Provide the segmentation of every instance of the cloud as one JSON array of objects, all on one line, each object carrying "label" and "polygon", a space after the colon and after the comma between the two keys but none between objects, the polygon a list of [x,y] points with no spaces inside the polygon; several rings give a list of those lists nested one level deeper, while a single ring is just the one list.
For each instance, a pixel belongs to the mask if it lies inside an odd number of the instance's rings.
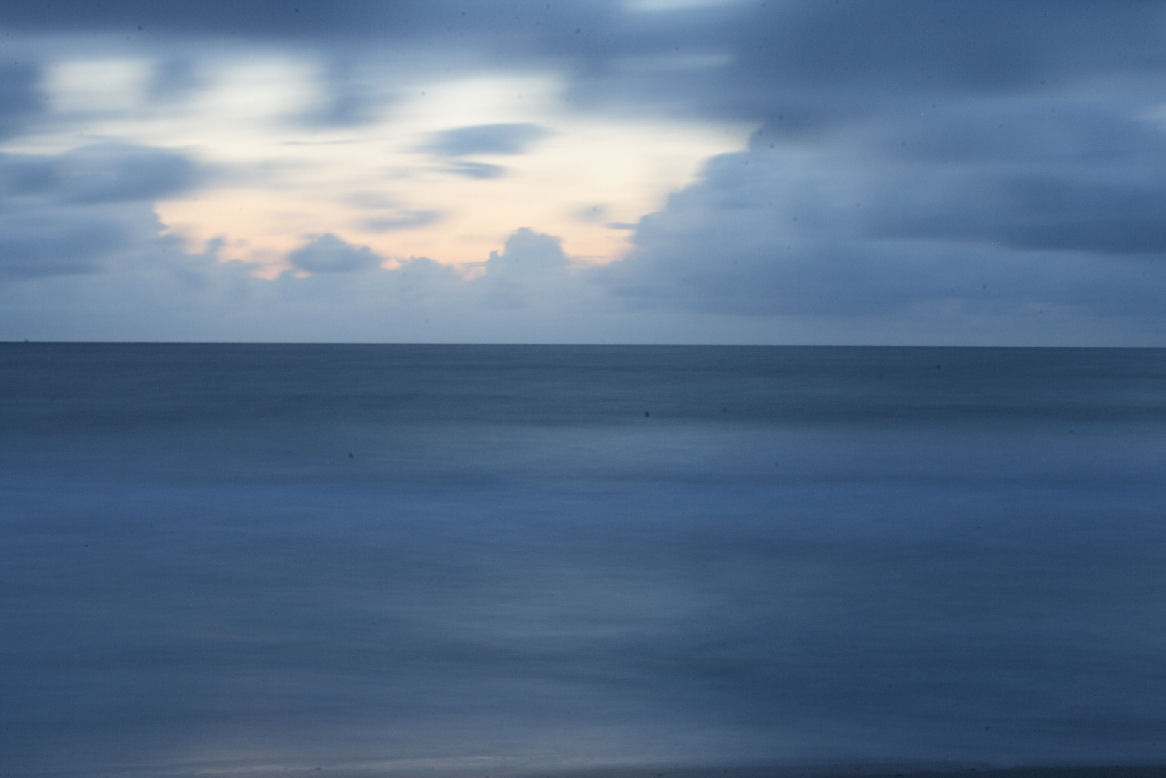
[{"label": "cloud", "polygon": [[[563,305],[546,297],[570,281],[557,238],[519,230],[487,263],[487,274],[469,281],[454,269],[423,257],[411,257],[386,268],[374,264],[366,247],[355,247],[332,235],[319,236],[299,251],[318,251],[318,258],[332,268],[350,267],[353,272],[326,272],[313,262],[307,276],[288,271],[273,280],[256,278],[243,263],[216,261],[214,247],[201,254],[185,254],[174,240],[159,240],[138,256],[92,267],[86,276],[39,276],[0,287],[0,331],[15,337],[50,338],[74,337],[124,339],[320,341],[386,341],[559,340],[567,338],[574,325]],[[523,271],[534,264],[533,277]]]},{"label": "cloud", "polygon": [[176,100],[190,95],[203,85],[192,57],[179,55],[165,58],[153,67],[148,88],[148,93],[151,100],[164,102]]},{"label": "cloud", "polygon": [[618,27],[624,16],[624,0],[594,0],[548,4],[541,0],[513,0],[503,5],[442,0],[419,3],[387,3],[370,0],[304,0],[291,5],[275,0],[253,0],[242,5],[228,0],[207,0],[197,8],[152,3],[147,0],[108,0],[98,5],[80,0],[62,0],[31,5],[17,0],[0,0],[0,27],[20,32],[111,33],[120,37],[119,43],[170,44],[177,40],[251,41],[312,47],[348,54],[357,46],[383,51],[387,46],[416,45],[420,51],[437,45],[459,52],[477,50],[493,65],[504,65],[530,58],[561,57],[575,49],[588,49]]},{"label": "cloud", "polygon": [[[194,8],[132,0],[38,3],[0,1],[0,25],[11,31],[116,33],[133,44],[154,45],[211,38],[306,47],[339,59],[372,58],[390,47],[429,51],[510,70],[553,68],[569,77],[568,99],[580,108],[608,106],[691,115],[773,120],[783,114],[788,127],[823,128],[881,111],[887,104],[922,103],[949,95],[1022,94],[1094,77],[1158,72],[1166,61],[1161,39],[1162,7],[1153,3],[1101,3],[1073,0],[1057,4],[987,0],[971,5],[953,0],[902,0],[873,4],[799,2],[678,4],[647,14],[624,0],[547,3],[529,0],[497,4],[435,0],[429,3],[323,2],[208,2]],[[359,85],[322,110],[342,123],[360,116],[361,94],[372,85]]]},{"label": "cloud", "polygon": [[38,69],[28,63],[14,62],[0,64],[0,139],[16,134],[23,130],[44,107],[37,86],[39,76]]},{"label": "cloud", "polygon": [[391,271],[392,282],[399,300],[404,304],[413,305],[434,301],[441,303],[448,303],[459,298],[466,282],[454,269],[424,257],[415,257],[404,261]]},{"label": "cloud", "polygon": [[268,314],[272,320],[287,322],[307,315],[318,321],[331,319],[344,322],[352,333],[374,331],[393,314],[399,316],[430,315],[460,301],[463,311],[469,306],[466,281],[453,269],[423,257],[415,257],[398,262],[395,267],[365,266],[362,272],[316,272],[303,277],[287,271],[273,282],[255,279],[256,285],[274,290]]},{"label": "cloud", "polygon": [[379,267],[384,260],[366,246],[353,246],[333,234],[329,233],[313,237],[304,246],[288,254],[288,260],[295,268],[312,273],[352,273],[364,271]]},{"label": "cloud", "polygon": [[254,277],[242,262],[218,262],[212,251],[193,255],[182,251],[178,241],[157,236],[155,231],[149,238],[139,234],[134,242],[123,242],[82,275],[36,275],[0,285],[0,330],[9,336],[53,340],[239,340],[243,331],[254,337],[278,334],[264,328],[264,309],[272,303],[273,284]]},{"label": "cloud", "polygon": [[1066,253],[1085,252],[1099,257],[1130,255],[1150,258],[1166,256],[1166,128],[1149,118],[1139,93],[1096,96],[1071,92],[1017,102],[1004,98],[954,102],[925,117],[888,116],[851,143],[854,153],[866,153],[868,162],[850,162],[857,199],[864,200],[864,233],[874,239],[913,239],[972,243],[1030,251]]},{"label": "cloud", "polygon": [[[1021,175],[1012,163],[948,167],[867,156],[847,143],[813,151],[770,145],[763,130],[748,151],[714,158],[695,183],[672,196],[664,209],[641,220],[634,235],[634,249],[624,261],[590,271],[605,288],[639,306],[706,314],[821,317],[851,322],[854,333],[874,317],[913,322],[925,337],[928,310],[933,326],[989,315],[1002,319],[1039,306],[1077,311],[1086,316],[1122,316],[1134,311],[1156,318],[1166,314],[1166,305],[1137,290],[1138,285],[1166,283],[1166,230],[1166,194],[1161,183],[1162,148],[1130,149],[1122,167],[1144,167],[1139,175],[1123,174],[1120,185],[1097,179],[1115,163],[1111,157],[1091,171],[1092,182],[1075,162],[1064,167],[1064,178]],[[1108,260],[1113,255],[1132,258],[1121,265]]]},{"label": "cloud", "polygon": [[191,190],[205,179],[205,169],[185,155],[168,150],[122,144],[87,145],[58,155],[0,153],[0,277],[10,280],[49,275],[89,274],[99,272],[113,263],[155,248],[163,229],[150,205],[154,199]]},{"label": "cloud", "polygon": [[485,274],[474,283],[485,292],[487,302],[493,306],[507,308],[562,306],[570,303],[567,289],[571,284],[568,259],[564,252],[559,238],[523,227],[508,236],[502,252],[492,251],[485,265]]},{"label": "cloud", "polygon": [[124,144],[87,145],[55,156],[14,154],[0,154],[0,172],[5,174],[0,186],[0,194],[12,197],[38,197],[50,201],[90,204],[152,200],[191,190],[205,180],[207,171],[187,156],[170,150]]},{"label": "cloud", "polygon": [[443,167],[444,171],[456,175],[479,180],[488,180],[500,178],[507,174],[507,169],[502,166],[487,163],[464,161],[459,161],[454,164]]},{"label": "cloud", "polygon": [[35,9],[14,0],[4,0],[0,5],[0,20],[12,29],[84,31],[116,31],[125,33],[235,36],[274,37],[311,37],[331,34],[359,32],[364,23],[381,20],[390,16],[390,11],[375,8],[376,4],[345,2],[332,3],[304,2],[294,8],[272,0],[257,0],[244,7],[225,1],[209,2],[199,9],[160,7],[144,0],[110,0],[98,6],[79,0],[46,3]]},{"label": "cloud", "polygon": [[508,237],[502,252],[491,252],[486,268],[486,277],[528,277],[535,274],[554,273],[565,271],[569,264],[566,256],[563,252],[560,239],[554,236],[539,233],[523,226]]},{"label": "cloud", "polygon": [[[256,284],[274,284],[278,294],[270,315],[283,321],[309,314],[317,320],[331,319],[342,323],[352,332],[380,332],[384,321],[401,328],[405,321],[438,323],[455,340],[473,340],[487,333],[508,332],[506,339],[545,340],[544,333],[553,331],[553,323],[580,312],[596,292],[589,282],[576,279],[569,271],[569,262],[559,238],[522,227],[508,237],[501,251],[491,252],[478,277],[468,279],[456,270],[424,257],[412,257],[387,268],[373,265],[368,248],[356,248],[331,235],[316,238],[310,246],[323,244],[323,253],[362,272],[314,272],[305,278],[287,272],[273,283],[256,279]],[[296,267],[312,271],[296,260]]]},{"label": "cloud", "polygon": [[425,151],[442,156],[454,157],[483,154],[515,155],[524,153],[535,143],[552,134],[550,130],[532,123],[502,123],[495,124],[468,126],[433,133],[423,147]]},{"label": "cloud", "polygon": [[311,109],[293,118],[298,123],[313,127],[331,128],[360,126],[376,120],[384,108],[392,102],[391,92],[379,74],[370,73],[352,58],[332,55],[325,70],[320,76],[320,99]]},{"label": "cloud", "polygon": [[[1144,117],[1144,109],[1123,99],[1117,102],[1057,98],[1026,101],[1024,111],[1004,102],[951,107],[933,124],[921,124],[930,133],[922,138],[918,130],[893,130],[901,139],[898,154],[888,150],[886,135],[872,133],[868,141],[887,170],[884,195],[871,199],[872,235],[933,238],[998,244],[1024,250],[1087,251],[1102,255],[1144,254],[1162,256],[1166,251],[1162,225],[1166,219],[1166,134],[1163,127]],[[953,123],[972,128],[963,132],[950,128]]]},{"label": "cloud", "polygon": [[[513,71],[554,71],[567,79],[564,98],[571,109],[771,122],[784,139],[810,141],[873,117],[995,95],[1032,96],[1107,79],[1152,78],[1166,67],[1166,48],[1162,44],[1163,10],[1155,4],[1060,3],[1054,11],[1045,3],[919,1],[906,0],[866,5],[803,2],[684,4],[654,13],[639,13],[627,2],[467,4],[438,0],[432,3],[306,2],[288,6],[263,0],[249,4],[213,3],[197,11],[130,0],[93,5],[79,2],[32,4],[0,1],[0,23],[10,30],[132,32],[131,45],[154,46],[163,37],[177,59],[207,37],[276,42],[289,48],[308,48],[327,63],[320,105],[298,119],[324,125],[356,125],[374,116],[386,97],[386,78],[376,70],[386,46],[406,47],[421,57],[472,68],[483,63]],[[454,128],[429,140],[438,154],[520,153],[536,125],[519,123]],[[179,85],[188,77],[172,61],[174,80]]]},{"label": "cloud", "polygon": [[[624,261],[591,270],[572,269],[556,238],[520,229],[482,265],[485,274],[472,282],[420,257],[382,270],[380,257],[319,228],[292,262],[311,277],[231,283],[291,311],[290,295],[318,295],[317,315],[343,299],[351,323],[380,321],[375,301],[423,299],[475,311],[542,312],[550,322],[554,305],[612,306],[595,289],[607,290],[628,315],[672,316],[694,340],[711,321],[752,317],[755,338],[773,338],[773,321],[831,321],[831,333],[873,333],[874,322],[914,329],[921,341],[938,331],[971,332],[989,317],[1005,323],[1022,311],[1061,309],[1153,331],[1162,321],[1162,305],[1149,291],[1162,286],[1166,242],[1166,122],[1159,86],[1166,71],[1166,9],[1155,3],[898,1],[875,4],[798,2],[664,3],[648,14],[629,2],[400,3],[212,3],[195,8],[129,0],[35,3],[0,0],[0,20],[16,53],[0,69],[0,138],[33,137],[40,126],[58,137],[83,138],[72,117],[45,113],[40,84],[54,61],[75,59],[76,43],[152,65],[149,117],[159,120],[214,72],[211,58],[263,49],[312,63],[297,95],[316,103],[284,120],[302,127],[351,128],[391,114],[379,109],[416,87],[482,72],[553,74],[561,83],[553,116],[505,123],[459,125],[422,138],[434,171],[484,182],[508,175],[503,157],[527,153],[555,127],[571,133],[571,120],[738,121],[761,127],[745,150],[713,159],[657,213],[614,223],[598,209],[573,215],[627,233],[633,248]],[[72,272],[106,280],[159,247],[158,224],[147,213],[150,201],[191,191],[219,175],[182,150],[102,143],[55,155],[0,154],[0,275],[50,286]],[[370,200],[351,221],[375,232],[417,229],[437,223],[440,213]],[[197,275],[219,278],[219,267],[173,253],[172,268],[198,266]]]},{"label": "cloud", "polygon": [[124,218],[98,218],[89,214],[66,210],[47,214],[18,212],[0,215],[0,281],[46,275],[82,274],[96,272],[101,259],[133,243],[141,235],[126,224]]},{"label": "cloud", "polygon": [[387,232],[419,228],[435,223],[442,218],[442,212],[430,210],[402,210],[390,216],[375,217],[362,221],[362,228],[374,232]]},{"label": "cloud", "polygon": [[568,49],[577,66],[572,70],[567,99],[579,110],[624,110],[698,118],[716,117],[770,122],[786,141],[814,142],[875,117],[908,111],[918,116],[954,100],[975,100],[992,96],[1020,98],[1082,87],[1098,99],[1097,81],[1143,89],[1166,68],[1162,7],[1152,3],[1133,4],[1012,2],[990,0],[970,5],[956,1],[899,0],[872,4],[796,2],[726,4],[620,17],[618,30],[605,30],[605,44]]},{"label": "cloud", "polygon": [[[963,187],[952,184],[940,198],[900,215],[884,228],[884,234],[988,243],[1028,250],[1060,252],[1089,252],[1098,255],[1143,255],[1166,260],[1166,185],[1159,180],[1116,183],[1046,175],[1017,175],[998,178],[986,177]],[[944,217],[951,213],[960,213],[960,219]]]},{"label": "cloud", "polygon": [[204,171],[194,162],[184,155],[163,149],[116,144],[84,146],[59,157],[57,168],[62,179],[62,192],[68,199],[78,202],[110,202],[140,200],[153,200],[191,190],[201,182]]},{"label": "cloud", "polygon": [[608,210],[607,206],[600,203],[577,206],[571,213],[571,217],[578,222],[585,224],[594,224],[603,222],[607,216]]}]

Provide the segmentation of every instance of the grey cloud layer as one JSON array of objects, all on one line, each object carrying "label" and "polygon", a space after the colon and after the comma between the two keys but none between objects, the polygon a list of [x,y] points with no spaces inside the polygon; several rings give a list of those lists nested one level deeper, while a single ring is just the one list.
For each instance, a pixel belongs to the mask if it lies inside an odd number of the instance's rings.
[{"label": "grey cloud layer", "polygon": [[550,131],[537,125],[528,123],[504,123],[461,127],[435,133],[424,146],[425,150],[435,154],[453,157],[482,154],[497,154],[508,155],[524,153],[533,144],[549,135]]},{"label": "grey cloud layer", "polygon": [[43,107],[37,88],[38,70],[29,63],[18,62],[0,64],[0,140],[25,128],[30,121]]},{"label": "grey cloud layer", "polygon": [[[590,101],[642,100],[648,105],[730,113],[747,118],[786,116],[791,123],[813,123],[875,110],[891,95],[906,102],[962,94],[1053,88],[1079,78],[1156,71],[1166,64],[1161,38],[1163,8],[1158,2],[1018,1],[900,0],[885,3],[739,2],[644,14],[618,1],[467,3],[442,0],[426,3],[383,3],[370,0],[288,3],[260,0],[243,4],[221,1],[189,6],[121,0],[99,4],[77,1],[34,3],[5,0],[0,3],[0,23],[9,30],[127,33],[131,43],[150,43],[150,37],[256,39],[311,46],[351,58],[363,47],[373,49],[404,40],[475,52],[495,64],[566,67],[575,75],[576,97]],[[726,55],[721,66],[689,69],[679,79],[675,70],[631,66],[635,63],[673,60],[678,55]],[[338,66],[333,75],[344,81],[352,71]],[[839,90],[849,95],[846,104],[833,100]]]},{"label": "grey cloud layer", "polygon": [[506,167],[488,163],[460,160],[441,168],[446,172],[463,177],[478,180],[490,180],[504,177],[507,172]]},{"label": "grey cloud layer", "polygon": [[433,224],[441,220],[442,215],[439,211],[425,210],[404,210],[390,215],[370,218],[361,224],[365,229],[375,232],[390,232],[394,231],[419,228]]},{"label": "grey cloud layer", "polygon": [[[747,121],[761,127],[747,149],[714,159],[659,212],[627,225],[635,246],[625,261],[592,271],[567,273],[561,249],[512,225],[498,225],[511,241],[484,264],[487,273],[473,285],[422,259],[382,272],[372,257],[332,235],[300,248],[291,262],[317,276],[279,282],[298,299],[336,305],[359,279],[390,282],[397,296],[407,276],[413,293],[496,309],[550,310],[605,289],[625,312],[831,318],[862,334],[876,318],[911,320],[923,341],[942,317],[995,316],[1002,322],[1021,311],[1059,310],[1130,322],[1139,333],[1164,330],[1166,314],[1158,291],[1166,286],[1166,200],[1166,5],[1156,2],[894,0],[886,3],[724,3],[648,13],[622,2],[536,3],[212,3],[191,7],[140,2],[28,4],[1,0],[0,25],[17,38],[33,30],[51,44],[53,33],[115,33],[121,45],[163,51],[152,88],[158,100],[198,89],[196,61],[208,40],[308,50],[326,64],[327,89],[316,109],[288,121],[356,127],[390,101],[395,70],[378,71],[381,53],[402,46],[421,53],[414,59],[563,75],[567,109],[588,114]],[[150,199],[195,187],[208,173],[176,152],[98,145],[56,158],[0,156],[0,216],[6,225],[0,271],[16,277],[98,270],[118,253],[157,238],[139,207]],[[507,170],[475,155],[521,154],[547,135],[534,123],[454,127],[422,143],[440,170],[487,185]],[[0,140],[40,121],[39,55],[0,66]],[[367,215],[365,228],[386,231],[427,226],[441,214],[388,207]],[[32,225],[52,236],[37,242]],[[759,324],[757,339],[772,339]]]},{"label": "grey cloud layer", "polygon": [[96,203],[153,200],[191,189],[201,183],[205,172],[194,161],[179,153],[167,150],[121,144],[102,144],[81,147],[57,156],[0,154],[0,193],[12,197],[36,197],[51,201],[79,203]]},{"label": "grey cloud layer", "polygon": [[369,270],[379,265],[383,260],[367,246],[355,247],[348,244],[333,234],[324,234],[313,238],[305,245],[289,254],[288,259],[295,268],[312,273],[348,273]]},{"label": "grey cloud layer", "polygon": [[[27,3],[0,1],[0,24],[9,30],[127,33],[127,45],[155,46],[161,41],[252,40],[310,47],[329,58],[331,91],[314,116],[322,122],[359,122],[364,92],[383,85],[356,77],[359,62],[397,44],[434,53],[457,51],[461,57],[510,69],[553,69],[569,76],[569,98],[580,108],[603,107],[769,121],[791,138],[804,137],[893,110],[986,95],[1026,95],[1102,79],[1152,78],[1166,67],[1166,47],[1162,47],[1163,5],[1152,2],[1084,2],[905,0],[884,3],[740,2],[649,13],[637,12],[624,2],[399,3],[361,2],[249,3],[210,2],[191,7],[126,0],[95,5],[87,2]],[[171,57],[158,82],[181,88],[190,81],[179,60]]]},{"label": "grey cloud layer", "polygon": [[71,211],[57,211],[49,214],[7,213],[0,215],[0,280],[40,276],[90,273],[99,270],[99,260],[120,248],[130,245],[143,237],[122,214],[103,214],[99,216]]},{"label": "grey cloud layer", "polygon": [[763,129],[750,150],[713,159],[696,183],[672,197],[664,210],[643,219],[637,227],[634,252],[624,261],[596,271],[599,280],[615,293],[643,304],[708,312],[772,315],[893,316],[913,307],[938,303],[969,311],[1002,313],[1035,305],[1066,306],[1094,315],[1166,314],[1166,304],[1157,292],[1166,285],[1166,197],[1161,160],[1166,158],[1166,142],[1159,138],[1143,146],[1091,147],[1106,163],[1081,163],[1093,155],[1083,147],[1064,157],[1027,157],[1021,165],[988,156],[975,163],[932,165],[904,159],[868,156],[849,144],[822,144],[811,153],[771,146]]},{"label": "grey cloud layer", "polygon": [[138,255],[157,246],[162,228],[152,210],[152,200],[194,189],[208,174],[197,162],[173,151],[120,144],[101,144],[82,147],[59,155],[0,154],[0,279],[98,272],[112,258]]},{"label": "grey cloud layer", "polygon": [[433,133],[419,149],[448,160],[442,169],[447,173],[471,179],[490,180],[504,177],[508,171],[505,166],[468,159],[464,157],[479,155],[516,155],[525,153],[535,144],[553,133],[549,130],[533,123],[499,123],[495,124],[464,126]]}]

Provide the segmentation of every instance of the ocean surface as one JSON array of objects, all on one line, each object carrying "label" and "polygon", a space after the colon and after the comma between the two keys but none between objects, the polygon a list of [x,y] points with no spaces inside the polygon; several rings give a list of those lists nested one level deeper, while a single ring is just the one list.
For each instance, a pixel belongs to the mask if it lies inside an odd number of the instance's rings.
[{"label": "ocean surface", "polygon": [[922,760],[998,764],[1166,761],[1166,350],[27,344],[0,344],[0,776],[92,776],[501,774],[610,765],[677,765]]}]

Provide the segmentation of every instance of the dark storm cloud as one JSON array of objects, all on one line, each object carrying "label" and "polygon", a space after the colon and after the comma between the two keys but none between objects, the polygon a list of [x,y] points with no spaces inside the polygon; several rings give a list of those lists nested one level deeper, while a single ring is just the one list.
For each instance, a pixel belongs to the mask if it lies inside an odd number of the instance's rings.
[{"label": "dark storm cloud", "polygon": [[349,273],[365,271],[378,267],[383,260],[367,246],[354,246],[330,233],[313,237],[308,243],[288,255],[288,259],[296,268],[313,273]]},{"label": "dark storm cloud", "polygon": [[524,153],[535,143],[551,134],[547,129],[531,123],[503,123],[460,127],[435,133],[423,147],[428,152],[443,156],[456,157],[481,154],[515,155]]}]

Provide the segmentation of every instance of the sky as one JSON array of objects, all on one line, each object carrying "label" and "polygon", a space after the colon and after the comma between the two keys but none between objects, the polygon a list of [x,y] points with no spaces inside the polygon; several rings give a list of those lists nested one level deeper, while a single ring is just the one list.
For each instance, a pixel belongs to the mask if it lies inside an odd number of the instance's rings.
[{"label": "sky", "polygon": [[414,2],[261,0],[186,4],[123,0],[0,0],[0,340],[87,340],[1054,345],[1166,346],[1166,4],[1157,2],[656,0]]}]

